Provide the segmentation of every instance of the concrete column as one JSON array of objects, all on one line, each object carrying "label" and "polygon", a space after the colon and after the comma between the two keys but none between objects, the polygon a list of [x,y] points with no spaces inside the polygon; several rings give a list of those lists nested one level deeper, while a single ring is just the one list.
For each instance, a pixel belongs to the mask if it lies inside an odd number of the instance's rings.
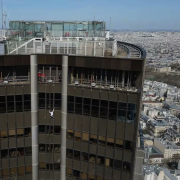
[{"label": "concrete column", "polygon": [[94,41],[94,57],[96,54],[96,41]]},{"label": "concrete column", "polygon": [[49,70],[49,79],[52,80],[51,76],[52,72],[51,74],[52,70],[52,67],[50,65]]},{"label": "concrete column", "polygon": [[68,74],[68,56],[63,56],[62,59],[62,98],[61,105],[62,109],[61,120],[61,173],[60,178],[61,180],[65,180],[66,178],[66,139],[67,121],[67,92]]},{"label": "concrete column", "polygon": [[85,43],[85,57],[87,54],[87,40]]},{"label": "concrete column", "polygon": [[59,82],[59,75],[58,70],[58,66],[56,66],[56,79],[55,77],[56,82]]},{"label": "concrete column", "polygon": [[37,55],[31,55],[30,61],[31,67],[31,120],[32,138],[32,180],[37,180],[39,179],[38,170],[39,172],[39,167],[38,160],[39,162],[38,153],[39,149],[38,144],[38,108],[38,72]]},{"label": "concrete column", "polygon": [[16,54],[18,54],[18,48],[17,50],[18,46],[16,41]]},{"label": "concrete column", "polygon": [[122,87],[124,87],[125,79],[125,71],[123,71],[122,74]]},{"label": "concrete column", "polygon": [[[43,68],[43,74],[45,74],[44,69],[44,65]],[[43,83],[45,81],[45,77],[43,77]]]}]

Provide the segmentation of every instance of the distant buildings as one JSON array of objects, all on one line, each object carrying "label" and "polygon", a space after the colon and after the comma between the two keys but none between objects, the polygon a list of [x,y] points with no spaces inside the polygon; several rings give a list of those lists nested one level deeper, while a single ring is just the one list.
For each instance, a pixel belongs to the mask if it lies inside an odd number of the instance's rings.
[{"label": "distant buildings", "polygon": [[160,167],[156,165],[145,165],[143,168],[144,180],[177,180],[177,177],[173,176],[167,168]]}]

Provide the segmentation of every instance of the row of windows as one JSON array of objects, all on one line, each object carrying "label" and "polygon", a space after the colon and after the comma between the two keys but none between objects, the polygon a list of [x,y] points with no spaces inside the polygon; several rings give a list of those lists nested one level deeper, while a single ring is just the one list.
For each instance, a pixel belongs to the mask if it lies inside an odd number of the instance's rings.
[{"label": "row of windows", "polygon": [[25,156],[23,155],[28,156],[32,155],[32,147],[21,147],[19,148],[14,148],[7,150],[9,149],[4,150],[1,150],[1,159],[6,158],[13,158],[19,156]]},{"label": "row of windows", "polygon": [[[15,168],[6,169],[2,169],[2,170],[1,172],[0,170],[0,177],[4,177],[3,178],[10,176],[14,176],[19,175],[20,176],[30,174],[32,173],[32,166],[22,166],[17,168],[13,167]],[[1,173],[2,172],[2,174]]]},{"label": "row of windows", "polygon": [[[15,95],[5,96],[7,97],[3,96],[0,96],[0,113],[10,113],[16,111],[14,112],[30,111],[31,111],[31,96],[30,94],[27,94],[23,95]],[[6,107],[7,105],[7,109]]]},{"label": "row of windows", "polygon": [[1,130],[0,132],[0,136],[1,138],[5,138],[10,137],[8,138],[12,137],[16,137],[17,135],[17,138],[22,137],[27,137],[31,136],[31,128],[26,128],[22,129],[24,128],[20,128],[18,129]]},{"label": "row of windows", "polygon": [[84,152],[82,152],[75,150],[74,151],[71,149],[67,149],[66,152],[66,157],[72,159],[78,160],[85,161],[98,164],[99,165],[106,166],[111,168],[118,169],[126,171],[129,171],[130,172],[131,163],[125,162],[123,162],[119,160],[108,158],[106,158],[102,156],[97,156],[93,154],[89,154]]},{"label": "row of windows", "polygon": [[[67,112],[69,113],[73,113],[81,115],[96,117],[119,121],[126,121],[133,124],[136,116],[136,105],[131,103],[126,103],[111,101],[100,100],[96,99],[84,98],[80,97],[68,96]],[[53,94],[52,92],[51,94],[39,93],[39,108],[42,109],[48,108],[61,109],[61,97],[60,99],[61,94],[59,94],[59,99],[56,99],[55,97],[57,93]]]},{"label": "row of windows", "polygon": [[43,125],[39,125],[39,133],[42,134],[46,134],[44,133],[49,134],[60,134],[61,132],[61,126],[57,126]]},{"label": "row of windows", "polygon": [[66,170],[67,177],[68,176],[72,177],[73,175],[74,179],[78,179],[81,178],[81,180],[111,180],[109,178],[105,178],[100,176],[96,176],[96,175],[86,173],[78,171],[79,170],[75,170],[68,168]]},{"label": "row of windows", "polygon": [[125,150],[132,151],[133,147],[133,143],[130,141],[123,140],[114,138],[107,137],[107,138],[104,136],[100,136],[92,134],[80,132],[78,131],[67,130],[67,137],[68,139],[72,139],[76,141],[90,142],[90,143],[95,145],[96,144],[103,146],[108,146],[114,148],[118,148],[122,149],[124,148]]},{"label": "row of windows", "polygon": [[46,153],[60,153],[61,151],[61,145],[59,144],[39,144],[39,152]]},{"label": "row of windows", "polygon": [[[88,116],[103,118],[118,121],[126,121],[133,124],[136,116],[136,105],[131,103],[125,103],[119,102],[109,101],[94,99],[69,96],[68,95],[67,112],[69,113],[73,113]],[[0,97],[0,113],[13,112],[31,111],[31,99],[30,95],[16,95],[14,96],[7,96],[7,110],[6,108],[6,104],[5,97],[1,96]],[[59,93],[39,93],[39,109],[48,109],[53,108],[59,110],[61,109],[61,94]]]}]

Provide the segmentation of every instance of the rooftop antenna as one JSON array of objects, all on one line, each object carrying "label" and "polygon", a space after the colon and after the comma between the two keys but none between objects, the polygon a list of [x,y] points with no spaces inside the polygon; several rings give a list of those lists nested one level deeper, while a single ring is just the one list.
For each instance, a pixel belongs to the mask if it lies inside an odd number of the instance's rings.
[{"label": "rooftop antenna", "polygon": [[111,26],[111,17],[110,15],[110,21],[109,28],[109,32],[110,34]]},{"label": "rooftop antenna", "polygon": [[6,30],[6,20],[7,14],[5,10],[3,14],[4,18],[4,27]]},{"label": "rooftop antenna", "polygon": [[95,20],[95,7],[94,9],[94,22]]}]

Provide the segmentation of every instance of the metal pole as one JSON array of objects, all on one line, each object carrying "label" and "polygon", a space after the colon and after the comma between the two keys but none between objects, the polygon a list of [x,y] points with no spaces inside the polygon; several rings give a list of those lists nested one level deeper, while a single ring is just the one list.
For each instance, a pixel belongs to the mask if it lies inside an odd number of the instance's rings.
[{"label": "metal pole", "polygon": [[66,139],[67,121],[67,91],[68,73],[68,56],[63,56],[62,59],[62,100],[61,105],[62,109],[61,120],[61,173],[60,178],[61,180],[65,180],[66,178]]},{"label": "metal pole", "polygon": [[37,78],[38,72],[37,55],[31,55],[31,75],[31,120],[32,138],[32,180],[37,180],[39,179],[38,170],[39,172],[39,168],[38,159],[39,161],[38,154],[38,149],[39,151],[38,142],[39,144],[38,139],[38,76]]},{"label": "metal pole", "polygon": [[125,71],[123,71],[122,74],[122,87],[124,87],[125,79]]}]

